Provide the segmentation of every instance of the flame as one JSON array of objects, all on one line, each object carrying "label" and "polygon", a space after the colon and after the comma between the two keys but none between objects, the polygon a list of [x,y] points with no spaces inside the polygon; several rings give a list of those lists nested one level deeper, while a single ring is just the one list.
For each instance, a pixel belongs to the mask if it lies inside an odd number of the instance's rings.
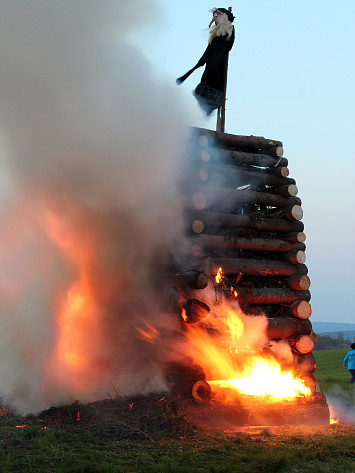
[{"label": "flame", "polygon": [[[224,303],[215,307],[207,322],[186,327],[186,334],[191,348],[190,357],[201,367],[205,374],[215,399],[222,400],[226,402],[233,402],[233,397],[242,394],[253,396],[261,396],[271,401],[282,399],[291,399],[303,396],[308,397],[312,394],[310,389],[290,371],[283,370],[273,355],[262,351],[266,339],[260,327],[255,326],[254,332],[251,326],[263,322],[263,318],[257,317],[253,318],[245,316],[235,301],[233,305]],[[260,337],[255,336],[257,332],[261,333]]]},{"label": "flame", "polygon": [[153,326],[147,322],[148,321],[143,320],[143,324],[145,325],[145,328],[140,327],[136,325],[136,329],[140,335],[142,340],[144,340],[150,343],[154,343],[155,339],[159,337],[160,334],[158,330]]},{"label": "flame", "polygon": [[63,218],[48,210],[47,219],[47,234],[53,242],[61,251],[68,262],[72,265],[74,278],[67,291],[61,298],[57,305],[56,323],[57,321],[56,341],[51,358],[48,362],[48,369],[58,374],[62,379],[79,388],[85,386],[94,381],[97,374],[96,365],[100,364],[96,351],[100,345],[102,334],[101,330],[102,316],[95,300],[94,285],[89,276],[91,272],[89,265],[92,264],[94,248],[90,247],[89,242],[85,243],[85,236],[75,234],[68,226],[68,222]]},{"label": "flame", "polygon": [[339,419],[336,415],[334,408],[330,405],[329,406],[330,420],[330,424],[337,424],[339,423]]},{"label": "flame", "polygon": [[182,310],[181,315],[184,321],[186,322],[188,319],[185,308],[182,308]]},{"label": "flame", "polygon": [[218,284],[222,281],[223,277],[223,271],[222,267],[219,267],[217,273],[215,277],[215,282]]}]

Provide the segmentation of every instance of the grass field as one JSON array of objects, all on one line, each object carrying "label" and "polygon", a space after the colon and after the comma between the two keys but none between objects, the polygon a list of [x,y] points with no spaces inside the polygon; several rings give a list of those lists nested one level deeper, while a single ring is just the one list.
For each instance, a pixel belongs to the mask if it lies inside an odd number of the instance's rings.
[{"label": "grass field", "polygon": [[[181,399],[152,395],[131,399],[116,399],[84,406],[79,403],[60,408],[53,408],[39,415],[25,418],[17,417],[5,408],[0,409],[0,473],[184,473],[334,473],[355,473],[355,425],[338,424],[320,427],[293,426],[246,428],[233,431],[217,431],[198,428],[187,419],[185,404]],[[343,396],[351,397],[348,372],[342,368],[343,350],[314,352],[318,365],[317,376],[320,386],[330,393],[340,389]]]},{"label": "grass field", "polygon": [[317,365],[317,369],[315,374],[321,390],[324,394],[331,392],[337,386],[346,391],[354,390],[354,387],[350,385],[350,376],[348,370],[343,368],[343,360],[348,350],[344,349],[337,349],[333,350],[328,350],[314,351],[313,354],[316,360]]}]

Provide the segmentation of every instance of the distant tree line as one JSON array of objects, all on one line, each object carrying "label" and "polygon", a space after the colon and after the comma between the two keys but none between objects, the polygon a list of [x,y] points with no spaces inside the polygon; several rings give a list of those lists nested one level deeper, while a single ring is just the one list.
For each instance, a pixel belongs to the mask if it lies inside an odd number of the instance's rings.
[{"label": "distant tree line", "polygon": [[[317,334],[316,337],[317,337],[314,350],[320,350],[337,349],[346,348],[350,349],[350,346],[353,342],[348,338],[344,338],[343,332],[339,332],[337,338],[332,337],[329,335],[323,335]],[[355,337],[354,340],[355,342]]]}]

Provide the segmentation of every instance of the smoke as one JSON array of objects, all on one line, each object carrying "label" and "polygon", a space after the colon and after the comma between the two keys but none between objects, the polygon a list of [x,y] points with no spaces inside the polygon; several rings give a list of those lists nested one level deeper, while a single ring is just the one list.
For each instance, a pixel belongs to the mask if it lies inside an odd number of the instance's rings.
[{"label": "smoke", "polygon": [[[1,226],[0,237],[0,397],[23,413],[39,411],[52,405],[74,400],[91,401],[113,389],[121,394],[167,389],[160,359],[166,359],[175,330],[174,322],[158,299],[157,290],[164,293],[163,267],[181,229],[180,208],[174,185],[178,171],[185,126],[190,119],[181,107],[177,89],[154,78],[148,62],[128,43],[127,34],[141,34],[142,26],[159,27],[159,10],[152,0],[124,2],[117,0],[32,0],[1,0],[0,33],[0,60],[2,67],[0,78],[0,113],[1,179],[6,185],[0,209]],[[160,343],[150,343],[159,337]]]},{"label": "smoke", "polygon": [[330,412],[333,419],[338,421],[343,424],[350,424],[355,425],[355,409],[354,405],[355,399],[355,395],[354,390],[346,391],[339,386],[334,386],[331,390],[326,396],[327,402],[330,408]]}]

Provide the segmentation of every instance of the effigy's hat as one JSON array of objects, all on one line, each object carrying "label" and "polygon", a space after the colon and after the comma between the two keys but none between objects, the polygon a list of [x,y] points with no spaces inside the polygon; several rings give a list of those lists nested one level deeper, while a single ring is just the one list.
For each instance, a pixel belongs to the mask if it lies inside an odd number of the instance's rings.
[{"label": "effigy's hat", "polygon": [[228,10],[224,8],[216,8],[216,10],[220,11],[226,14],[228,18],[228,19],[231,23],[233,22],[235,17],[234,16],[231,11]]}]

